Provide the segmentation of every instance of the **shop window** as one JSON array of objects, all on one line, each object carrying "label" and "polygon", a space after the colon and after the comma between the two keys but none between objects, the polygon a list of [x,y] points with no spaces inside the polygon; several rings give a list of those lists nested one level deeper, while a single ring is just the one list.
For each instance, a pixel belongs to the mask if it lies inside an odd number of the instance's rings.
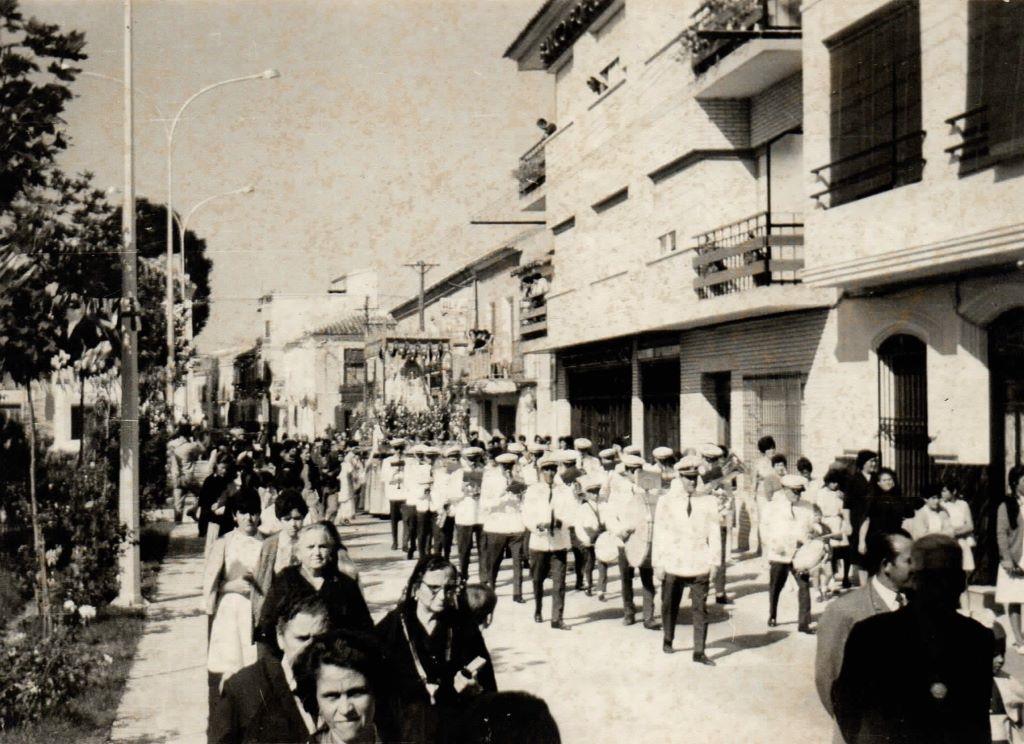
[{"label": "shop window", "polygon": [[362,384],[366,378],[366,371],[364,353],[363,348],[345,348],[344,354],[343,385],[353,385]]}]

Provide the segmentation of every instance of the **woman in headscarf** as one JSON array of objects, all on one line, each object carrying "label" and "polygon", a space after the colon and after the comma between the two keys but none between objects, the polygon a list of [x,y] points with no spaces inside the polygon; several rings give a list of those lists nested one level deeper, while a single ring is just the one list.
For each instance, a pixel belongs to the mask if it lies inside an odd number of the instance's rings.
[{"label": "woman in headscarf", "polygon": [[442,739],[444,723],[452,721],[476,692],[497,690],[489,652],[475,620],[458,602],[459,584],[458,572],[450,562],[439,556],[429,556],[420,560],[413,571],[399,604],[378,623],[376,631],[382,645],[389,684],[389,706],[403,722],[396,738],[403,742],[432,743]]}]

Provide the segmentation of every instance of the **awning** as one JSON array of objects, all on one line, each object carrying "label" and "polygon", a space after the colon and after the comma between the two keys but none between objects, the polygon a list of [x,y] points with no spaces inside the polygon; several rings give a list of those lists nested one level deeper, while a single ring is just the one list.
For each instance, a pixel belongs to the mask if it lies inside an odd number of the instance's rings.
[{"label": "awning", "polygon": [[488,379],[476,383],[471,390],[471,394],[490,396],[507,395],[516,394],[518,390],[518,385],[514,380],[508,379]]}]

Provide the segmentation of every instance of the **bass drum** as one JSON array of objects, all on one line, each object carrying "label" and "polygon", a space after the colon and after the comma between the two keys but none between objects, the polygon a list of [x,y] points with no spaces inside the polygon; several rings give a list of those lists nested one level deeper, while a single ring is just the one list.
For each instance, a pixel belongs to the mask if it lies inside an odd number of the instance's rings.
[{"label": "bass drum", "polygon": [[619,555],[619,551],[623,546],[622,541],[610,532],[607,531],[600,534],[597,538],[594,544],[596,559],[602,563],[607,564],[612,564],[617,563]]},{"label": "bass drum", "polygon": [[574,525],[574,530],[577,540],[585,547],[590,547],[600,530],[600,524],[597,513],[594,508],[590,503],[585,501],[579,504],[577,510]]},{"label": "bass drum", "polygon": [[803,544],[795,553],[792,563],[793,569],[800,572],[806,572],[811,570],[820,564],[826,555],[827,549],[824,541],[815,539]]},{"label": "bass drum", "polygon": [[637,524],[635,529],[625,542],[625,556],[630,566],[634,568],[641,568],[650,565],[652,536],[650,523],[646,519],[642,519]]}]

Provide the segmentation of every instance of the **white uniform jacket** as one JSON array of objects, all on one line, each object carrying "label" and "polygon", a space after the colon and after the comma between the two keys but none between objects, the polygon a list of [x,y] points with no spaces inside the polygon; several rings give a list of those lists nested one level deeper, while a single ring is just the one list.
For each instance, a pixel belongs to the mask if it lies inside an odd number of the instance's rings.
[{"label": "white uniform jacket", "polygon": [[484,532],[509,535],[521,533],[524,529],[522,510],[522,498],[523,494],[517,495],[510,492],[507,487],[508,482],[503,478],[499,487],[491,487],[482,491],[480,506]]},{"label": "white uniform jacket", "polygon": [[537,459],[533,458],[528,461],[525,459],[521,459],[518,465],[518,476],[525,484],[530,485],[539,481],[539,477],[537,469]]},{"label": "white uniform jacket", "polygon": [[430,468],[429,463],[414,460],[405,465],[405,486],[406,504],[415,508],[419,511],[426,511],[428,505],[424,502],[427,497],[427,490],[430,480]]},{"label": "white uniform jacket", "polygon": [[600,474],[604,472],[600,459],[592,455],[585,455],[580,458],[580,469],[587,474]]},{"label": "white uniform jacket", "polygon": [[[718,505],[714,496],[693,494],[688,497],[680,480],[674,480],[667,494],[659,499],[656,509],[653,533],[652,564],[655,568],[679,577],[693,577],[707,575],[719,561],[721,549]],[[688,501],[692,511],[687,514]]]},{"label": "white uniform jacket", "polygon": [[[541,481],[529,486],[524,495],[523,508],[523,521],[530,532],[529,541],[529,551],[556,551],[569,549],[571,545],[570,532],[578,503],[571,489],[565,485],[553,484],[549,486]],[[552,520],[556,520],[561,523],[552,530]]]},{"label": "white uniform jacket", "polygon": [[607,530],[617,535],[634,531],[640,519],[644,518],[646,510],[642,493],[629,477],[615,472],[609,480],[608,497],[603,516]]},{"label": "white uniform jacket", "polygon": [[405,502],[406,498],[404,487],[405,473],[403,468],[397,468],[394,466],[395,458],[392,456],[384,460],[381,466],[380,472],[387,499],[392,502]]},{"label": "white uniform jacket", "polygon": [[480,499],[479,494],[472,494],[468,485],[464,483],[464,476],[465,470],[460,469],[449,474],[447,483],[448,503],[452,505],[452,512],[457,526],[473,526],[480,523],[479,507]]},{"label": "white uniform jacket", "polygon": [[768,562],[791,563],[796,552],[801,545],[814,538],[816,534],[815,525],[817,520],[816,507],[801,500],[792,504],[784,491],[778,491],[768,506],[763,522],[767,547]]}]

